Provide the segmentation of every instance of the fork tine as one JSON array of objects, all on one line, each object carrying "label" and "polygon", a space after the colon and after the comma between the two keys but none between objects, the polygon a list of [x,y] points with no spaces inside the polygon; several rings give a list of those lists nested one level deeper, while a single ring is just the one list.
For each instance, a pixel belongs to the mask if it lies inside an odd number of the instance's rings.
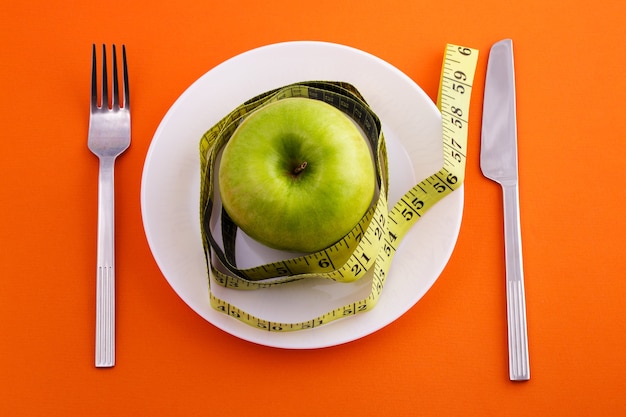
[{"label": "fork tine", "polygon": [[102,93],[101,102],[101,108],[108,108],[109,104],[108,87],[108,83],[106,55],[106,47],[103,43],[102,50],[102,80],[101,89]]},{"label": "fork tine", "polygon": [[116,51],[116,47],[113,43],[112,48],[112,104],[111,108],[118,111],[120,107],[119,92],[118,77],[117,62]]},{"label": "fork tine", "polygon": [[92,63],[91,86],[91,98],[90,103],[91,111],[95,110],[98,106],[98,98],[97,75],[97,71],[96,50],[96,46],[94,43],[92,46]]},{"label": "fork tine", "polygon": [[128,75],[126,53],[125,45],[122,45],[122,55],[123,77],[123,91],[124,99],[123,97],[124,102],[123,107],[130,111],[130,97]]}]

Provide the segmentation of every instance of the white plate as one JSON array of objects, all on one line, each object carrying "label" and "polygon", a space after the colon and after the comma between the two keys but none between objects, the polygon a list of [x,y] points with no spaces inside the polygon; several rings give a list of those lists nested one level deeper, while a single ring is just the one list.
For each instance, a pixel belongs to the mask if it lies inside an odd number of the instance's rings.
[{"label": "white plate", "polygon": [[[156,131],[146,158],[142,179],[141,204],[145,232],[155,260],[174,291],[198,314],[217,327],[237,337],[267,346],[298,349],[320,348],[349,342],[370,334],[394,321],[412,307],[436,281],[452,253],[461,224],[464,190],[459,189],[437,204],[410,230],[397,251],[381,299],[373,310],[313,329],[286,333],[265,332],[242,323],[211,308],[208,297],[208,283],[200,232],[199,207],[199,165],[198,144],[203,133],[239,104],[260,93],[295,82],[314,80],[349,81],[360,91],[381,120],[388,145],[390,162],[390,205],[420,180],[439,170],[443,163],[441,116],[435,105],[417,84],[395,67],[376,57],[354,48],[323,42],[286,42],[254,49],[226,61],[206,73],[188,88],[171,107]],[[363,279],[355,283],[343,284],[320,280],[299,282],[255,291],[238,291],[211,285],[214,294],[253,314],[272,321],[295,322],[311,319],[334,308],[366,297],[370,290],[370,280]],[[242,263],[256,263],[257,254],[237,249]]]}]

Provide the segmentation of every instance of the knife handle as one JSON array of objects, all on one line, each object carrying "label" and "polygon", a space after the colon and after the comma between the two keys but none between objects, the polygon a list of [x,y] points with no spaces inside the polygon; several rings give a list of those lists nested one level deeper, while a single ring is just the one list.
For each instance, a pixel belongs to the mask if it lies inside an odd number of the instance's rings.
[{"label": "knife handle", "polygon": [[510,184],[503,184],[504,224],[506,275],[507,317],[508,327],[509,371],[511,380],[530,380],[530,374],[527,329],[525,296],[522,257],[519,206],[519,194],[517,182]]}]

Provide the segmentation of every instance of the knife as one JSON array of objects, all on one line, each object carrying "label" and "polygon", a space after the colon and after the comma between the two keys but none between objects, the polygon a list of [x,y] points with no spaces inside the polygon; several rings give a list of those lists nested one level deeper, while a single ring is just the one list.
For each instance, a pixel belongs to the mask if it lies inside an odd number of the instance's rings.
[{"label": "knife", "polygon": [[530,376],[524,284],[520,227],[517,143],[515,80],[512,40],[506,39],[494,44],[490,51],[487,69],[483,108],[480,166],[484,176],[500,184],[503,192],[505,253],[509,362],[510,379],[517,381],[529,380]]}]

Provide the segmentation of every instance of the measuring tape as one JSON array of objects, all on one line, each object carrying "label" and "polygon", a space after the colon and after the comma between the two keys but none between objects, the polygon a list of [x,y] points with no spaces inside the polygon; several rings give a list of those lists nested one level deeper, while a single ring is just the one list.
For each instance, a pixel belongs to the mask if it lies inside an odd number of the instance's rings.
[{"label": "measuring tape", "polygon": [[[200,213],[203,243],[209,277],[209,298],[213,308],[247,324],[263,330],[281,332],[314,328],[338,319],[370,310],[375,306],[382,292],[393,257],[402,239],[414,224],[441,199],[458,188],[464,181],[470,99],[478,51],[467,47],[449,44],[445,48],[437,105],[442,115],[444,164],[441,170],[425,179],[411,189],[389,210],[387,203],[388,177],[386,148],[380,121],[354,86],[345,82],[311,81],[294,84],[266,92],[246,102],[231,112],[202,136],[200,143],[201,173]],[[376,170],[377,195],[371,207],[352,231],[334,245],[321,251],[251,268],[241,269],[237,267],[235,249],[237,228],[225,211],[216,204],[215,177],[217,156],[243,119],[252,112],[265,105],[289,97],[304,97],[324,101],[342,110],[361,127],[373,151]],[[348,304],[306,321],[294,323],[269,321],[252,315],[216,296],[211,290],[211,282],[229,288],[240,290],[254,290],[310,278],[324,278],[339,282],[350,282],[360,279],[370,270],[373,276],[370,294],[364,299]],[[222,246],[217,242],[212,225],[221,220]]]}]

